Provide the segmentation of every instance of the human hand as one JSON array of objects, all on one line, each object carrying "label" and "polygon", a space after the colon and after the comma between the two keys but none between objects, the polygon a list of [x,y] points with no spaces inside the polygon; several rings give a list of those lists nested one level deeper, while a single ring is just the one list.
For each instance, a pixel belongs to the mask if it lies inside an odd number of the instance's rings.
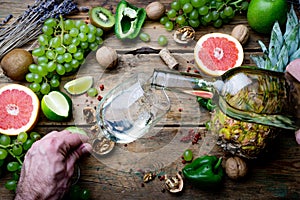
[{"label": "human hand", "polygon": [[42,200],[47,199],[61,199],[68,189],[71,183],[71,178],[73,174],[75,162],[84,155],[91,152],[92,148],[88,142],[88,137],[83,135],[74,133],[65,130],[60,132],[54,131],[49,133],[40,140],[35,142],[25,155],[20,177],[16,193],[16,200],[31,199],[37,199]]}]

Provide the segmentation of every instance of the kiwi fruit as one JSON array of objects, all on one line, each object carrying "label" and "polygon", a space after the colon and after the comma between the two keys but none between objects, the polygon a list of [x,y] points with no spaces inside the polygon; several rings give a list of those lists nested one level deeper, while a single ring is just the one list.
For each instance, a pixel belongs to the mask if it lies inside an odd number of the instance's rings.
[{"label": "kiwi fruit", "polygon": [[33,58],[31,54],[27,50],[21,49],[14,49],[8,53],[2,58],[1,62],[1,66],[4,72],[4,74],[13,80],[17,81],[21,81],[24,80],[26,75],[29,71],[29,65],[33,63]]},{"label": "kiwi fruit", "polygon": [[89,12],[90,23],[99,28],[101,28],[106,31],[110,30],[114,25],[115,23],[115,18],[111,11],[110,11],[103,7],[93,7]]}]

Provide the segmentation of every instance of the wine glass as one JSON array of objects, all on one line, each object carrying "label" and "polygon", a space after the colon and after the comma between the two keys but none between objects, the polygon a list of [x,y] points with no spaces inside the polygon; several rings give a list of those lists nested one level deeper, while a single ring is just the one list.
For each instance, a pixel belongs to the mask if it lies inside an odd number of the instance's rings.
[{"label": "wine glass", "polygon": [[100,130],[99,137],[104,136],[117,143],[130,143],[146,134],[152,126],[153,126],[167,113],[170,108],[170,102],[165,90],[158,90],[151,87],[150,81],[151,77],[143,73],[138,73],[123,82],[111,90],[100,102],[97,108],[96,117]]}]

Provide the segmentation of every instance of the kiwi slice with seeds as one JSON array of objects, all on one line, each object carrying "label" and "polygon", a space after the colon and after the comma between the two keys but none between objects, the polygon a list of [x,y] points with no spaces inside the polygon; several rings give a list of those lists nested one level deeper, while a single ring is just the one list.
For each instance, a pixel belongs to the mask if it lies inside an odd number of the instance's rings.
[{"label": "kiwi slice with seeds", "polygon": [[92,24],[97,27],[102,28],[102,29],[107,31],[111,29],[114,26],[115,22],[115,18],[111,11],[110,11],[103,7],[93,7],[89,12],[89,16],[91,23]]}]

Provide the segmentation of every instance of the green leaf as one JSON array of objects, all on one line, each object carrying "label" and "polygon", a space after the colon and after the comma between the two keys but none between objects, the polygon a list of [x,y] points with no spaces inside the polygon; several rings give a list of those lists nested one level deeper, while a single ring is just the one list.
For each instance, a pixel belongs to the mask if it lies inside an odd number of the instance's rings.
[{"label": "green leaf", "polygon": [[300,58],[300,48],[298,49],[291,55],[289,61],[290,59],[290,62],[298,58]]},{"label": "green leaf", "polygon": [[285,39],[285,44],[288,51],[288,56],[289,56],[295,52],[297,50],[299,41],[298,32],[299,30],[298,25],[294,27],[287,35]]},{"label": "green leaf", "polygon": [[[298,24],[298,18],[292,4],[291,7],[291,8],[287,15],[287,19],[285,33],[287,34],[291,31],[292,31],[294,27]],[[284,38],[286,37],[285,35]]]},{"label": "green leaf", "polygon": [[257,66],[259,68],[264,68],[265,64],[265,61],[262,56],[256,55],[250,55],[250,57],[254,62]]},{"label": "green leaf", "polygon": [[276,66],[274,66],[273,70],[277,71],[282,72],[284,71],[287,64],[288,64],[289,60],[287,45],[285,43],[282,48],[278,58],[278,63],[277,61]]},{"label": "green leaf", "polygon": [[268,58],[270,57],[266,57],[265,59],[265,63],[263,64],[265,64],[263,68],[265,69],[272,70],[272,69],[274,65],[272,64],[270,59]]},{"label": "green leaf", "polygon": [[264,43],[260,40],[258,40],[259,45],[260,45],[263,52],[263,53],[267,55],[268,54],[268,50]]},{"label": "green leaf", "polygon": [[275,22],[272,30],[270,39],[269,50],[268,56],[273,66],[274,65],[278,62],[278,56],[281,50],[282,46],[284,40],[283,39],[282,33],[280,29],[280,26],[278,22]]}]

